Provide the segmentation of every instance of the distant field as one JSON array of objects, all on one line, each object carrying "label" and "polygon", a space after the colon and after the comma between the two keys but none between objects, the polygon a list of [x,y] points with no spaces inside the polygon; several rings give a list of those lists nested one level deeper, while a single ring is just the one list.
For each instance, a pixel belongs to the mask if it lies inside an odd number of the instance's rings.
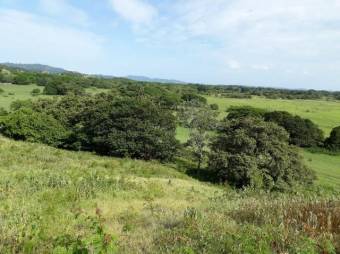
[{"label": "distant field", "polygon": [[11,103],[16,100],[23,100],[27,99],[43,97],[43,95],[38,96],[34,97],[31,95],[31,91],[36,88],[39,88],[42,92],[43,88],[36,85],[22,85],[4,84],[0,84],[0,88],[5,92],[0,94],[0,107],[2,107],[6,109],[9,109]]},{"label": "distant field", "polygon": [[317,181],[320,185],[332,187],[339,187],[340,185],[340,156],[335,156],[324,154],[315,153],[311,153],[304,150],[303,155],[303,156],[306,162],[306,164],[316,172],[318,177],[318,181]]},{"label": "distant field", "polygon": [[[33,84],[31,85],[20,85],[6,84],[0,83],[0,88],[5,92],[0,94],[0,107],[2,107],[6,109],[9,109],[11,103],[16,100],[23,100],[35,98],[50,97],[52,97],[47,95],[42,95],[33,97],[31,94],[31,91],[36,88],[39,88],[42,92],[44,88]],[[108,91],[107,89],[103,89],[97,88],[93,87],[95,88],[89,88],[85,91],[91,94],[95,94]]]},{"label": "distant field", "polygon": [[218,104],[221,112],[225,112],[225,110],[231,106],[240,106],[247,105],[255,107],[262,108],[269,110],[283,110],[300,116],[306,118],[310,119],[320,126],[327,136],[333,128],[340,125],[340,102],[333,101],[317,100],[288,100],[268,99],[256,97],[249,99],[217,98],[219,97],[207,97],[209,105],[210,104],[214,103]]}]

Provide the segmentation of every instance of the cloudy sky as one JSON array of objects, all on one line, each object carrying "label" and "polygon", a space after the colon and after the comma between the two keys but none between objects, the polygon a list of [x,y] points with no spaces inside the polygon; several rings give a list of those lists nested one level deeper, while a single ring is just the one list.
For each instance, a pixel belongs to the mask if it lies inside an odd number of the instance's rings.
[{"label": "cloudy sky", "polygon": [[340,90],[340,0],[107,0],[0,0],[0,62],[42,63],[88,73],[110,74],[119,76],[134,75],[176,79],[186,81],[216,84],[232,84],[255,85],[294,88],[306,88]]}]

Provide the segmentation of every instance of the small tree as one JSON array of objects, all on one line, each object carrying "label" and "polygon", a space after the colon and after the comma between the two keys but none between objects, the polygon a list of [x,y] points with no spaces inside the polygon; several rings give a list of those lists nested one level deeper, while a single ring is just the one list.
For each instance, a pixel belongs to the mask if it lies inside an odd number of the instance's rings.
[{"label": "small tree", "polygon": [[184,107],[182,107],[181,115],[182,123],[184,123],[185,127],[189,128],[189,138],[187,142],[188,147],[190,147],[193,155],[197,161],[198,165],[198,169],[200,169],[206,155],[208,151],[208,147],[209,141],[211,136],[209,132],[215,129],[217,124],[216,116],[218,116],[218,112],[210,109],[210,107],[202,107],[198,108],[194,106],[191,106],[191,103],[186,103]]},{"label": "small tree", "polygon": [[209,158],[209,168],[214,171],[219,179],[232,185],[239,188],[246,186],[251,186],[263,188],[271,190],[280,189],[282,190],[290,187],[295,183],[311,183],[314,178],[314,174],[303,163],[297,151],[288,144],[288,133],[282,128],[273,123],[265,122],[261,119],[249,118],[242,118],[229,121],[224,121],[218,134],[211,146],[211,152]]},{"label": "small tree", "polygon": [[340,126],[333,129],[330,135],[330,137],[325,140],[325,147],[330,150],[335,151],[340,151]]},{"label": "small tree", "polygon": [[36,96],[40,94],[41,92],[39,88],[36,88],[32,90],[31,93],[32,96]]}]

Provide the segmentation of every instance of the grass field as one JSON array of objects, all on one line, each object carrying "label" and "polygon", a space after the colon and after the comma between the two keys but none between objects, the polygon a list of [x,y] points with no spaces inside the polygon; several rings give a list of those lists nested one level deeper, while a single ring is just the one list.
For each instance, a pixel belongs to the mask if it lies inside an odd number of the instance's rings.
[{"label": "grass field", "polygon": [[[42,93],[43,89],[44,88],[33,84],[31,85],[17,85],[0,83],[0,88],[5,91],[4,92],[0,94],[0,107],[2,107],[8,110],[10,106],[11,103],[16,100],[36,99],[37,98],[47,98],[52,96],[45,95],[33,96],[31,95],[31,91],[36,88],[39,88]],[[89,88],[85,91],[91,94],[94,94],[107,91],[107,89],[93,88]]]},{"label": "grass field", "polygon": [[28,99],[35,98],[43,97],[43,95],[33,97],[31,94],[31,91],[36,88],[39,88],[42,92],[43,88],[36,85],[20,85],[6,84],[0,83],[0,88],[5,91],[4,92],[0,94],[0,107],[2,107],[6,109],[9,109],[11,103],[16,100],[24,100]]},{"label": "grass field", "polygon": [[[336,247],[340,236],[338,229],[338,212],[339,192],[319,195],[316,191],[311,194],[295,195],[259,193],[251,191],[237,192],[228,188],[200,182],[185,175],[171,165],[163,165],[156,162],[150,162],[102,157],[82,152],[69,152],[48,147],[43,145],[12,141],[0,136],[0,253],[86,253],[78,251],[87,248],[92,253],[263,253],[334,253],[325,251]],[[328,173],[324,173],[317,156],[308,161],[317,168],[322,183],[330,175],[334,184],[339,184],[339,170],[331,169]],[[324,216],[325,212],[328,217],[327,228],[322,224],[322,220],[313,221],[314,231],[305,231],[304,227],[309,228],[309,216]],[[289,216],[296,219],[296,213],[303,214],[308,210],[306,217],[301,217],[292,224]],[[334,159],[323,157],[324,161]]]},{"label": "grass field", "polygon": [[312,168],[315,172],[317,172],[318,179],[318,183],[324,186],[329,186],[333,187],[338,188],[340,189],[340,156],[326,155],[328,154],[312,153],[304,150],[303,155],[307,165]]},{"label": "grass field", "polygon": [[275,110],[283,110],[300,116],[306,118],[310,119],[320,126],[327,136],[333,128],[340,125],[340,102],[333,101],[317,100],[287,100],[267,99],[258,97],[254,97],[251,99],[237,99],[229,98],[207,97],[209,104],[215,103],[219,105],[219,109],[221,112],[221,116],[225,115],[225,110],[231,106],[242,106],[247,105],[255,107],[262,108],[266,109],[270,111]]}]

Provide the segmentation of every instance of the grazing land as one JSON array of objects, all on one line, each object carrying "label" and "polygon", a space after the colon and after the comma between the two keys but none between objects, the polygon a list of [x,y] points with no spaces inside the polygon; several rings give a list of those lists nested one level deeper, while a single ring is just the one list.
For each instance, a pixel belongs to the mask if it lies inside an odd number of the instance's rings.
[{"label": "grazing land", "polygon": [[[316,253],[321,249],[331,248],[327,239],[330,234],[336,243],[340,238],[337,199],[338,192],[313,191],[298,195],[262,193],[250,190],[240,192],[201,182],[189,177],[174,165],[125,159],[102,157],[82,152],[69,152],[37,144],[13,141],[0,137],[0,217],[0,253],[70,253],[89,246],[97,250],[104,250],[112,253],[271,253],[274,249],[276,253]],[[332,185],[339,184],[340,169],[332,168],[328,174],[322,171],[323,165],[317,160],[321,157],[317,155],[309,162],[317,171],[320,181],[315,188],[332,178]],[[325,169],[329,169],[326,162],[331,158],[324,157]],[[317,223],[310,220],[313,216],[317,216]],[[323,221],[323,216],[328,217],[328,222]],[[321,247],[315,241],[323,243]],[[307,154],[308,159],[313,154]]]},{"label": "grazing land", "polygon": [[272,99],[268,99],[260,97],[254,97],[250,99],[221,98],[217,97],[207,96],[208,101],[209,105],[215,103],[219,105],[219,110],[222,112],[221,116],[225,115],[225,110],[232,106],[251,106],[265,109],[269,111],[277,110],[281,110],[286,111],[291,113],[311,120],[317,124],[324,131],[327,136],[333,128],[340,125],[340,101],[314,100],[292,100]]},{"label": "grazing land", "polygon": [[37,89],[43,90],[43,88],[33,84],[31,85],[24,85],[26,86],[20,85],[8,84],[0,83],[0,87],[4,92],[0,94],[0,107],[2,107],[6,109],[9,109],[11,103],[16,100],[25,100],[35,98],[44,97],[44,95],[34,96],[33,97],[31,93],[33,89]]},{"label": "grazing land", "polygon": [[[284,129],[276,123],[250,116],[221,121],[230,106],[250,106],[270,111],[277,110],[290,112],[279,116],[286,117],[306,134],[302,139],[316,141],[322,134],[318,126],[329,136],[332,129],[340,125],[340,102],[336,102],[334,95],[326,93],[328,100],[276,99],[254,96],[241,99],[208,96],[194,85],[168,85],[136,82],[124,79],[98,79],[76,74],[59,75],[19,72],[11,71],[15,75],[6,77],[24,83],[20,85],[0,84],[0,106],[10,111],[1,110],[0,127],[0,242],[0,253],[259,253],[340,253],[340,155],[334,147],[338,144],[336,131],[328,143],[323,139],[314,146],[291,145],[288,127]],[[306,121],[294,116],[289,118],[289,113],[309,119],[318,124],[300,125]],[[11,109],[12,101],[33,99],[31,103],[20,103]],[[60,99],[40,102],[36,98],[53,98],[55,95]],[[44,86],[31,85],[34,80],[41,82]],[[31,94],[37,88],[46,93]],[[289,95],[290,91],[281,91],[282,95]],[[215,141],[210,140],[211,135],[217,136]],[[217,135],[216,128],[222,130]]]}]

